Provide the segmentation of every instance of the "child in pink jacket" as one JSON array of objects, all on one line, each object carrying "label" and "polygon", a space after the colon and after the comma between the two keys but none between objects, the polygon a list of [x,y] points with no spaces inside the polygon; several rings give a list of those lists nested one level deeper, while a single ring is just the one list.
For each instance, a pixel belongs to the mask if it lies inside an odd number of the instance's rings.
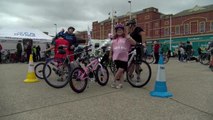
[{"label": "child in pink jacket", "polygon": [[115,75],[115,79],[112,84],[111,87],[119,89],[120,88],[122,88],[122,81],[124,73],[127,69],[128,63],[128,56],[131,46],[131,45],[135,45],[137,43],[129,36],[131,35],[126,35],[124,31],[124,26],[121,24],[117,24],[115,27],[115,35],[112,42],[110,53],[109,57],[112,58],[115,63],[117,70],[117,71]]}]

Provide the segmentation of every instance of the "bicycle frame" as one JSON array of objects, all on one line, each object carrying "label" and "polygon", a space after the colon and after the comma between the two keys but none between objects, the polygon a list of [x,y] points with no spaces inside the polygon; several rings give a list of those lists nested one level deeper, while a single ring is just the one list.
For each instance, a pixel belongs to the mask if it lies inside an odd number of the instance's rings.
[{"label": "bicycle frame", "polygon": [[136,54],[136,49],[133,50],[133,51],[128,54],[128,56],[131,55],[130,59],[128,61],[128,67],[129,67],[133,60]]},{"label": "bicycle frame", "polygon": [[80,80],[85,80],[83,79],[88,78],[88,76],[90,72],[93,72],[98,68],[96,67],[101,66],[101,70],[102,70],[102,66],[99,60],[99,58],[96,58],[89,63],[91,64],[89,64],[85,67],[83,68],[84,72],[80,77]]},{"label": "bicycle frame", "polygon": [[99,62],[97,58],[95,58],[95,59],[91,61],[91,63],[87,65],[87,66],[83,68],[84,72],[80,77],[81,80],[85,80],[83,78],[87,77],[85,78],[87,78],[89,73],[92,72],[94,72],[97,68],[97,67],[99,64]]}]

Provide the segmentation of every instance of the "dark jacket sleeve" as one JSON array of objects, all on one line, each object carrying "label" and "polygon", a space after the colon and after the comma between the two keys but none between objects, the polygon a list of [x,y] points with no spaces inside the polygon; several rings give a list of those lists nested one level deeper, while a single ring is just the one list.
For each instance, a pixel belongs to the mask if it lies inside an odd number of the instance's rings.
[{"label": "dark jacket sleeve", "polygon": [[76,48],[78,45],[78,44],[76,36],[74,34],[73,39],[73,44]]}]

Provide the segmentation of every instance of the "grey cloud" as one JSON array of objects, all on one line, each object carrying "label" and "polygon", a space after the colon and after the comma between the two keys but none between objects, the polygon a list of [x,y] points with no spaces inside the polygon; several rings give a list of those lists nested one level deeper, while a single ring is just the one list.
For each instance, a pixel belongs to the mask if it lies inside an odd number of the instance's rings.
[{"label": "grey cloud", "polygon": [[[106,1],[100,0],[0,0],[0,22],[0,27],[15,26],[15,25],[20,26],[32,27],[40,29],[44,31],[47,31],[53,34],[55,33],[55,28],[54,24],[58,24],[58,28],[66,28],[69,26],[74,26],[78,30],[87,30],[88,24],[91,28],[92,21],[101,21],[109,17],[108,13],[113,9],[117,11],[117,16],[125,14],[129,11],[129,7],[128,0],[104,0]],[[204,5],[213,4],[213,0],[180,0],[176,1],[166,0],[132,0],[132,11],[138,11],[148,7],[154,7],[158,8],[160,12],[167,14],[174,14],[183,10],[194,7],[196,5]]]}]

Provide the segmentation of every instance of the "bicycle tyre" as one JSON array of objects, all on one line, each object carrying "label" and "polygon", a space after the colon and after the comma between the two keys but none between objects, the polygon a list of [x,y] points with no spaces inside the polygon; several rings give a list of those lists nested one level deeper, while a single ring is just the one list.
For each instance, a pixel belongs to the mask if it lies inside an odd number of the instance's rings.
[{"label": "bicycle tyre", "polygon": [[[128,73],[128,70],[126,76],[126,77],[129,84],[134,87],[139,88],[143,87],[148,84],[151,78],[152,73],[150,65],[145,61],[143,59],[142,62],[140,65],[143,65],[147,67],[145,69],[149,70],[148,71],[147,75],[148,73],[148,75],[144,83],[140,84],[136,84],[139,82],[133,82],[133,80],[131,80],[132,78],[131,79]],[[142,69],[143,72],[144,67],[140,69]]]},{"label": "bicycle tyre", "polygon": [[[69,83],[72,90],[77,93],[81,93],[86,89],[88,81],[88,79],[86,76],[84,80],[80,80],[79,76],[80,78],[81,74],[85,73],[86,72],[82,69],[84,68],[78,67],[76,68],[72,71],[72,72],[70,76],[70,80]],[[75,78],[77,82],[82,81],[80,82],[84,81],[82,87],[81,88],[77,88],[74,82],[74,80]]]},{"label": "bicycle tyre", "polygon": [[[67,62],[64,62],[64,59],[52,58],[50,58],[46,63],[44,66],[43,73],[44,79],[48,85],[49,85],[54,88],[61,88],[65,87],[68,83],[69,81],[69,77],[71,69],[68,63],[67,65]],[[47,67],[51,67],[50,68],[52,74],[50,75],[53,75],[54,72],[56,75],[52,77],[52,76],[48,76],[47,72],[46,72],[47,70],[45,69],[50,69]],[[57,78],[60,77],[59,79],[63,79],[64,81],[55,80],[58,81],[56,82],[61,84],[54,84],[54,80]],[[63,75],[67,74],[66,78],[64,79],[60,76],[65,76]],[[60,67],[61,69],[61,66],[63,70],[59,70]],[[66,69],[67,67],[67,71]]]},{"label": "bicycle tyre", "polygon": [[[103,82],[101,81],[104,81],[100,78],[99,77],[99,72],[103,71],[101,70],[101,66],[99,65],[96,70],[95,76],[96,74],[96,79],[99,85],[104,86],[108,83],[109,78],[109,74],[108,70],[106,66],[102,65],[102,69],[106,71],[106,76],[105,76],[100,76],[105,78],[106,77],[106,80]],[[102,74],[102,73],[101,72],[101,74]]]},{"label": "bicycle tyre", "polygon": [[169,62],[169,57],[166,55],[163,56],[164,64],[165,64]]},{"label": "bicycle tyre", "polygon": [[145,57],[145,61],[150,64],[152,64],[154,61],[154,56],[152,55],[148,55]]},{"label": "bicycle tyre", "polygon": [[209,65],[210,62],[210,58],[209,54],[204,54],[201,59],[201,64],[205,65]]},{"label": "bicycle tyre", "polygon": [[[44,67],[45,63],[41,62],[43,63],[38,63],[34,68],[35,73],[36,77],[40,79],[44,79],[43,72]],[[50,68],[51,69],[48,65],[49,72],[50,71],[48,75],[46,76],[49,77],[51,73],[51,72]],[[39,69],[40,68],[42,69]]]}]

